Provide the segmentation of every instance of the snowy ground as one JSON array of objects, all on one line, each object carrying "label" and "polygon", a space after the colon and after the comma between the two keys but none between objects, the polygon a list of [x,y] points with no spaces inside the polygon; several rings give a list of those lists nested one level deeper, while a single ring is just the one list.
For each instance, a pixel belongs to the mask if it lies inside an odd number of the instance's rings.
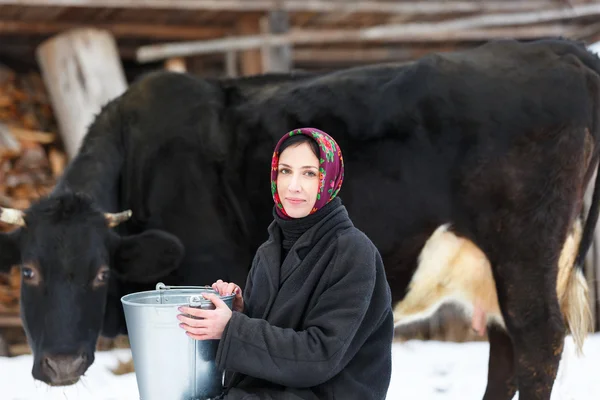
[{"label": "snowy ground", "polygon": [[[433,342],[410,341],[406,343],[395,343],[393,350],[393,376],[388,395],[389,400],[417,399],[422,400],[480,400],[485,389],[487,370],[488,344],[483,342],[460,344]],[[85,378],[74,386],[63,388],[51,388],[32,379],[30,373],[32,362],[31,356],[23,356],[15,358],[0,358],[0,393],[3,400],[139,400],[135,376],[131,374],[116,376],[109,370],[117,365],[119,359],[125,361],[130,357],[129,350],[115,350],[110,352],[97,352],[95,362],[86,374]],[[588,339],[584,348],[585,355],[580,359],[574,354],[572,342],[567,337],[566,348],[567,355],[563,357],[553,395],[552,400],[575,400],[600,399],[600,334],[595,334]]]}]

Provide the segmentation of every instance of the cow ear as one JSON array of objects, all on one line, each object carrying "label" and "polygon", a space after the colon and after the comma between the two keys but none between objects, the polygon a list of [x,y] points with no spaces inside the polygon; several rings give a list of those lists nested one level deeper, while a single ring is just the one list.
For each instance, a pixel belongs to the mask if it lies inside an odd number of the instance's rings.
[{"label": "cow ear", "polygon": [[112,267],[121,280],[138,283],[155,283],[159,279],[165,276],[178,267],[184,255],[184,247],[176,236],[160,230],[149,230],[140,234],[119,238],[113,253]]},{"label": "cow ear", "polygon": [[8,233],[0,233],[0,273],[5,272],[9,272],[12,266],[19,264],[21,261],[21,257],[19,244],[18,237],[18,231]]}]

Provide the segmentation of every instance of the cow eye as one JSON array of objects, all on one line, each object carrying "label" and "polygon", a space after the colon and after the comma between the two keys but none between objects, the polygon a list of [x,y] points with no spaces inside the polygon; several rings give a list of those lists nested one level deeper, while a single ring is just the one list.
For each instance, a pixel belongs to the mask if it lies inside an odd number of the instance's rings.
[{"label": "cow eye", "polygon": [[110,272],[109,268],[105,267],[102,267],[98,272],[95,279],[95,283],[98,284],[105,283],[109,280],[110,276]]},{"label": "cow eye", "polygon": [[41,275],[37,266],[33,263],[26,263],[21,265],[21,269],[22,281],[28,285],[33,286],[37,286],[41,283],[41,279],[42,275]]},{"label": "cow eye", "polygon": [[35,278],[35,272],[32,268],[26,267],[22,267],[22,275],[25,280],[31,280]]}]

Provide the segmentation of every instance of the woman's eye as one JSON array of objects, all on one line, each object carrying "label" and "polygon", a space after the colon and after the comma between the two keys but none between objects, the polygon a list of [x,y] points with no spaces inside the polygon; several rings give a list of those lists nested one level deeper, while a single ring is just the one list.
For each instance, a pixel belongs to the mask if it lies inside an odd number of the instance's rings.
[{"label": "woman's eye", "polygon": [[281,168],[279,171],[279,173],[286,174],[290,173],[289,172],[289,170],[285,168]]},{"label": "woman's eye", "polygon": [[306,175],[310,177],[314,177],[318,175],[314,172],[312,171],[308,171],[307,170]]}]

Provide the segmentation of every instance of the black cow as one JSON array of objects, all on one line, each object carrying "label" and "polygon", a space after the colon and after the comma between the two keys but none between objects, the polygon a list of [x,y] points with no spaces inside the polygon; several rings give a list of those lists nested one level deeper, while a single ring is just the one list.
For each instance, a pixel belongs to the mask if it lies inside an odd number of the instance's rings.
[{"label": "black cow", "polygon": [[[22,227],[0,238],[1,269],[20,263],[23,271],[22,314],[35,357],[33,376],[55,385],[75,382],[93,360],[93,347],[101,326],[105,336],[125,331],[119,298],[125,293],[152,288],[158,278],[169,284],[209,284],[218,278],[243,284],[254,249],[265,239],[272,208],[268,176],[271,156],[277,139],[291,128],[314,126],[332,134],[343,148],[347,170],[342,197],[356,225],[370,236],[383,255],[399,317],[406,309],[402,300],[422,285],[423,265],[442,248],[446,249],[445,263],[464,261],[483,277],[473,282],[494,282],[501,314],[490,317],[490,371],[485,399],[511,399],[518,387],[521,399],[549,399],[563,345],[565,325],[580,339],[586,331],[585,283],[580,268],[598,216],[599,184],[579,247],[567,245],[571,227],[576,228],[584,190],[599,160],[600,131],[597,124],[600,61],[578,44],[558,39],[526,43],[498,41],[464,52],[428,56],[408,66],[374,66],[324,74],[233,80],[206,80],[175,73],[155,73],[132,85],[127,92],[107,105],[92,124],[80,150],[51,195],[23,213],[3,209],[1,217]],[[561,259],[564,285],[560,284],[558,263],[562,252],[567,260],[577,255],[576,268]],[[474,305],[493,315],[493,301]],[[127,217],[126,209],[134,213],[112,231],[109,226]],[[462,282],[458,290],[474,294]],[[466,301],[482,301],[476,296]]]}]

